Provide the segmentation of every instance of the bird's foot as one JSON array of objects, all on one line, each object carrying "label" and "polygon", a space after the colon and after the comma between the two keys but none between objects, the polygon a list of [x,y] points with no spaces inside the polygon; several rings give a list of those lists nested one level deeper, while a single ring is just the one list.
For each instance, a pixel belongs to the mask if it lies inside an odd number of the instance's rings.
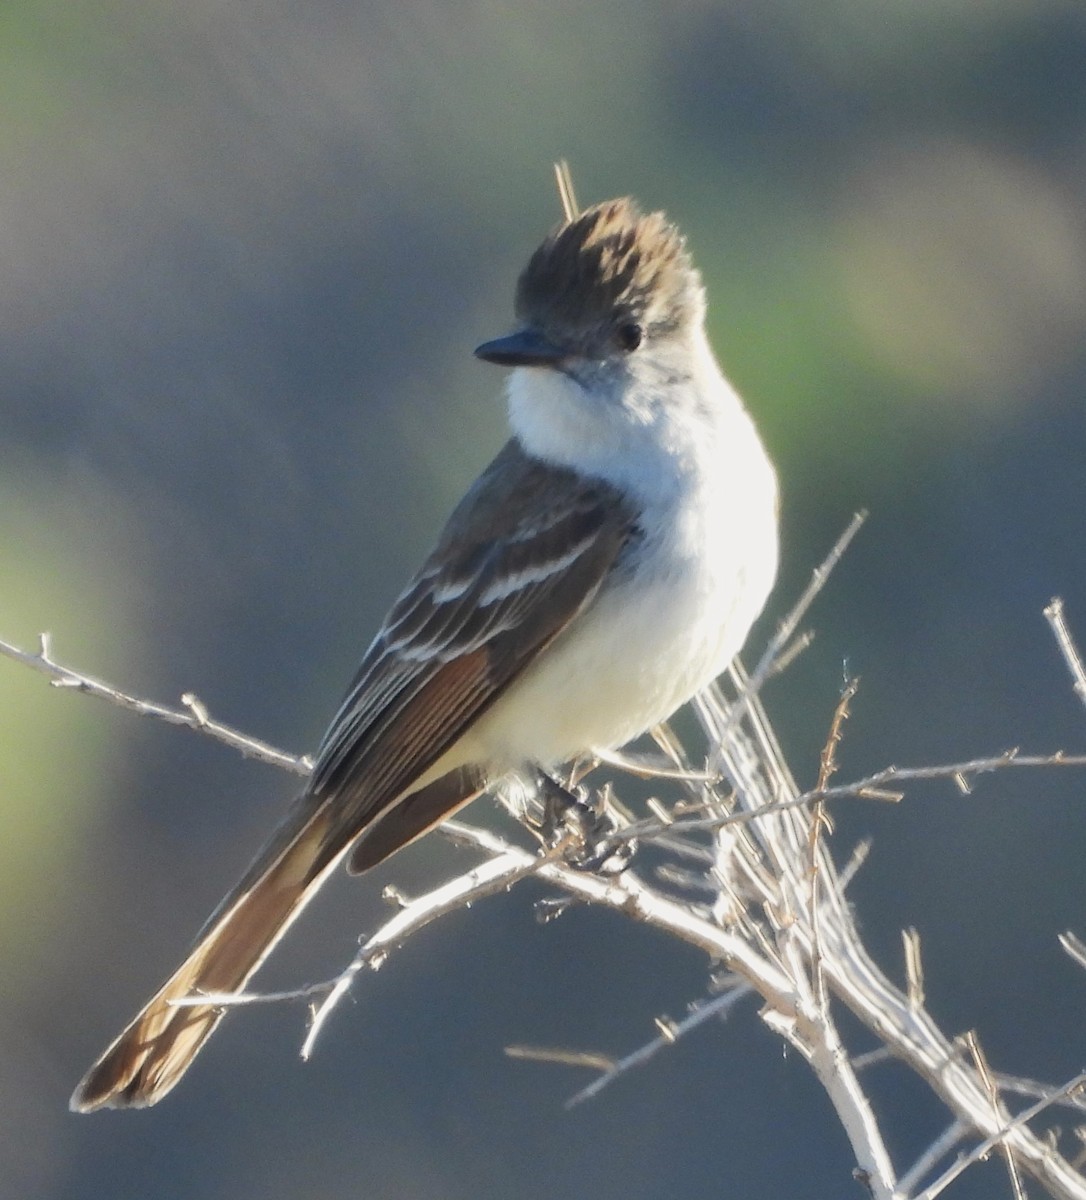
[{"label": "bird's foot", "polygon": [[629,866],[636,852],[636,841],[618,838],[619,828],[615,816],[599,793],[591,793],[583,787],[568,788],[545,772],[539,771],[537,775],[538,792],[542,805],[542,816],[535,831],[547,849],[561,848],[565,862],[575,869],[610,875],[619,874]]}]

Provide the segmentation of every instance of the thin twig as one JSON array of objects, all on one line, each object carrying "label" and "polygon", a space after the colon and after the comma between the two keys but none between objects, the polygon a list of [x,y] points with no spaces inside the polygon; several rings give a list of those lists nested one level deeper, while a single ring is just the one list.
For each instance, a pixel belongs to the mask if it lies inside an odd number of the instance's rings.
[{"label": "thin twig", "polygon": [[767,678],[774,678],[786,672],[796,660],[814,643],[816,635],[814,631],[808,630],[800,634],[779,653],[767,674]]},{"label": "thin twig", "polygon": [[[468,907],[477,900],[507,890],[522,879],[544,869],[548,862],[547,856],[534,856],[509,847],[473,869],[406,905],[365,942],[319,1003],[311,1009],[309,1029],[302,1045],[301,1056],[304,1061],[309,1059],[325,1022],[337,1004],[349,990],[357,974],[365,967],[378,969],[395,949],[410,935],[448,913]],[[470,829],[457,823],[457,831],[463,836]]]},{"label": "thin twig", "polygon": [[598,1052],[579,1051],[523,1045],[509,1045],[503,1050],[507,1057],[521,1060],[581,1068],[583,1067],[605,1072],[610,1071],[616,1063],[611,1057]]},{"label": "thin twig", "polygon": [[1059,1097],[1052,1097],[1052,1085],[1034,1080],[1001,1072],[993,1071],[993,1075],[1002,1092],[1038,1099],[1050,1099],[1055,1104],[1082,1113],[1086,1113],[1086,1097],[1075,1094],[1070,1094]]},{"label": "thin twig", "polygon": [[956,1119],[928,1146],[907,1171],[903,1172],[898,1181],[895,1196],[905,1197],[910,1195],[914,1189],[968,1134],[968,1129],[962,1121]]},{"label": "thin twig", "polygon": [[1029,1121],[1067,1096],[1086,1085],[1086,1071],[1076,1076],[1062,1087],[1022,1112],[999,1128],[990,1136],[982,1141],[968,1154],[961,1157],[935,1182],[916,1196],[916,1200],[934,1200],[969,1166],[983,1159],[1011,1133],[1026,1126]]},{"label": "thin twig", "polygon": [[753,989],[747,984],[740,984],[720,995],[691,1006],[688,1016],[670,1026],[667,1033],[663,1032],[657,1037],[620,1059],[608,1062],[597,1079],[567,1100],[564,1107],[569,1110],[598,1095],[617,1078],[631,1069],[645,1064],[655,1055],[714,1016],[726,1017],[739,1000],[751,994]]},{"label": "thin twig", "polygon": [[312,771],[312,761],[308,758],[287,753],[211,718],[206,708],[193,693],[186,693],[182,698],[185,709],[176,709],[126,693],[110,684],[57,663],[52,657],[51,636],[44,632],[40,636],[40,649],[37,655],[0,639],[0,653],[48,676],[53,687],[65,688],[97,697],[142,716],[150,717],[206,735],[239,751],[243,756],[263,761],[305,777]]},{"label": "thin twig", "polygon": [[1055,596],[1042,612],[1050,625],[1061,653],[1072,677],[1074,691],[1086,705],[1086,668],[1065,620],[1063,599]]},{"label": "thin twig", "polygon": [[842,890],[846,892],[852,880],[866,862],[871,850],[872,842],[871,838],[864,838],[853,849],[848,860],[839,870],[839,883]]},{"label": "thin twig", "polygon": [[[919,972],[911,968],[909,995],[894,987],[870,960],[861,942],[844,888],[851,866],[837,872],[824,840],[797,809],[815,809],[838,797],[898,801],[902,784],[923,779],[946,779],[969,791],[978,775],[1003,769],[1086,765],[1086,755],[1021,755],[1018,750],[950,765],[915,768],[890,767],[848,785],[830,785],[843,714],[835,721],[815,790],[800,795],[757,693],[786,650],[803,611],[859,524],[857,519],[819,571],[768,655],[749,679],[738,665],[729,673],[737,699],[731,703],[713,686],[694,705],[708,744],[703,751],[728,782],[690,766],[704,753],[682,745],[667,726],[653,733],[668,765],[646,762],[662,787],[650,821],[634,823],[614,836],[651,840],[674,860],[663,868],[682,883],[695,880],[673,861],[698,864],[715,902],[671,896],[645,883],[632,868],[612,877],[569,867],[554,850],[540,855],[521,850],[495,834],[450,820],[442,828],[447,837],[483,852],[485,861],[421,897],[393,896],[398,908],[335,978],[288,992],[191,996],[181,1003],[234,1005],[300,999],[311,1005],[311,1022],[302,1053],[308,1057],[328,1016],[364,967],[375,969],[407,938],[441,916],[533,876],[573,900],[601,905],[694,946],[709,957],[713,976],[724,966],[761,997],[763,1018],[807,1058],[835,1107],[870,1193],[877,1200],[902,1199],[965,1136],[986,1138],[931,1185],[920,1200],[932,1200],[972,1163],[1000,1145],[1020,1197],[1026,1172],[1062,1200],[1086,1199],[1086,1183],[1053,1143],[1027,1128],[1033,1116],[1052,1105],[1086,1108],[1078,1093],[1086,1073],[1055,1092],[1029,1080],[1012,1081],[991,1070],[976,1052],[972,1062],[940,1031],[924,1007]],[[926,1081],[955,1119],[897,1185],[879,1126],[856,1075],[860,1064],[891,1052]],[[309,765],[212,721],[201,701],[186,695],[183,711],[151,704],[55,663],[46,638],[37,656],[0,642],[0,651],[48,675],[55,685],[83,690],[135,711],[209,734],[243,752],[303,774]],[[577,1058],[605,1071],[585,1092],[594,1095],[606,1079],[650,1057],[708,1016],[712,1000],[680,1023],[658,1022],[661,1035],[616,1065],[606,1056]],[[847,1006],[884,1048],[853,1059],[840,1034],[831,998]],[[1039,1096],[1033,1108],[1008,1120],[1000,1091]],[[1086,949],[1065,934],[1067,952],[1086,959]],[[600,791],[621,815],[628,811],[604,784]],[[824,993],[812,987],[809,964],[817,962]],[[1081,660],[1064,623],[1069,663]],[[711,848],[696,841],[699,830],[713,833]]]},{"label": "thin twig", "polygon": [[749,690],[752,695],[759,694],[763,683],[773,671],[775,664],[784,652],[814,600],[822,589],[866,519],[868,514],[862,510],[855,513],[848,525],[822,563],[814,570],[810,581],[769,642],[763,654],[750,674]]},{"label": "thin twig", "polygon": [[666,831],[685,834],[703,831],[709,832],[735,825],[749,824],[763,817],[805,807],[822,800],[855,799],[897,803],[904,798],[902,792],[883,788],[886,783],[944,780],[954,782],[958,775],[985,774],[1013,768],[1028,769],[1063,767],[1086,768],[1086,754],[1072,754],[1059,750],[1046,754],[1022,755],[1015,748],[1002,753],[955,763],[920,767],[889,766],[849,784],[833,785],[822,791],[816,789],[775,801],[758,808],[717,817],[678,817],[665,827],[655,820],[642,820],[615,835],[616,840],[651,840]]},{"label": "thin twig", "polygon": [[1086,968],[1086,944],[1075,934],[1070,930],[1058,936],[1058,941],[1067,954],[1081,967]]},{"label": "thin twig", "polygon": [[[971,1029],[965,1036],[965,1040],[991,1103],[993,1112],[998,1120],[1005,1121],[1008,1115],[1000,1095],[998,1086],[975,1031]],[[1024,1190],[1011,1147],[1003,1140],[1000,1145],[1007,1168],[1015,1200],[1025,1200]]]},{"label": "thin twig", "polygon": [[996,772],[1007,769],[1029,769],[1064,766],[1079,767],[1086,766],[1086,754],[1069,754],[1061,750],[1045,754],[1022,755],[1016,747],[998,754],[964,761],[959,763],[905,768],[891,765],[851,784],[834,786],[826,789],[819,798],[830,799],[851,796],[864,799],[887,783],[905,783],[926,780],[945,779],[953,781],[957,775],[969,776]]},{"label": "thin twig", "polygon": [[694,783],[720,783],[720,776],[711,772],[675,767],[660,756],[626,751],[597,751],[595,756],[599,762],[645,780],[655,779],[680,781]]},{"label": "thin twig", "polygon": [[[862,510],[855,513],[847,526],[821,564],[814,570],[807,586],[780,624],[747,680],[747,684],[736,703],[729,712],[722,728],[716,731],[715,745],[721,744],[746,714],[751,703],[767,680],[777,673],[782,657],[790,661],[798,651],[792,651],[790,644],[801,622],[866,519],[867,513]],[[717,766],[715,748],[709,764],[714,770]]]},{"label": "thin twig", "polygon": [[578,216],[580,211],[575,193],[571,170],[567,160],[561,159],[554,164],[555,179],[564,218],[567,223],[573,222]]},{"label": "thin twig", "polygon": [[919,932],[914,926],[902,931],[907,990],[907,995],[910,1006],[914,1011],[919,1011],[923,1006],[925,1001],[923,965],[921,951],[921,940]]},{"label": "thin twig", "polygon": [[815,791],[819,797],[811,806],[808,839],[810,883],[809,902],[809,920],[811,935],[811,974],[816,1002],[824,1010],[826,999],[821,970],[821,953],[818,912],[819,880],[819,842],[823,832],[832,833],[832,822],[826,813],[824,795],[830,781],[838,768],[836,753],[843,736],[844,723],[848,719],[851,703],[859,687],[859,678],[853,678],[846,683],[835,709],[829,732],[821,752],[819,772]]},{"label": "thin twig", "polygon": [[274,994],[244,993],[185,998],[182,1005],[212,1002],[225,1007],[273,1001],[294,1001],[319,995],[324,998],[312,1013],[309,1031],[301,1049],[303,1058],[308,1057],[327,1017],[364,967],[377,968],[409,935],[449,912],[458,910],[480,898],[509,888],[532,874],[588,902],[605,904],[691,943],[715,958],[721,960],[783,1011],[789,1011],[791,991],[787,980],[771,965],[762,961],[738,935],[716,926],[684,905],[646,887],[630,870],[613,879],[568,867],[555,857],[534,855],[514,847],[492,832],[449,819],[439,829],[461,844],[474,846],[493,856],[488,861],[414,901],[398,912],[365,942],[349,965],[332,980]]}]

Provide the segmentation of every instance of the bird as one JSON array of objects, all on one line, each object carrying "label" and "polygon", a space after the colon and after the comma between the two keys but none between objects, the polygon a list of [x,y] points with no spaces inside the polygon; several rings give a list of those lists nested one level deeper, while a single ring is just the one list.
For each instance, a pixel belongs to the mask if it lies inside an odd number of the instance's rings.
[{"label": "bird", "polygon": [[506,368],[510,438],[456,506],[428,557],[392,607],[364,656],[322,740],[307,784],[244,875],[209,917],[182,963],[88,1071],[70,1099],[73,1111],[153,1106],[177,1084],[224,1015],[223,1003],[193,1004],[193,998],[239,992],[321,885],[343,860],[352,874],[369,869],[505,778],[548,774],[577,756],[615,750],[668,717],[728,667],[769,598],[778,566],[778,486],[776,473],[752,419],[716,361],[707,336],[705,289],[682,234],[666,216],[623,196],[578,211],[569,191],[563,220],[545,236],[517,280],[512,331],[477,347],[477,358]]}]

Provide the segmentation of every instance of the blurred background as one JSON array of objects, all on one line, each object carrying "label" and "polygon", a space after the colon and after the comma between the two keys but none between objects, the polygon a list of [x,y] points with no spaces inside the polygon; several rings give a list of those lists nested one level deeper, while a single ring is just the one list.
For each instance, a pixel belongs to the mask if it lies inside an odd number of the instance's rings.
[{"label": "blurred background", "polygon": [[[558,215],[550,162],[569,157],[582,203],[630,192],[678,221],[707,280],[714,346],[756,417],[783,477],[784,566],[758,645],[858,506],[872,516],[815,609],[816,644],[766,695],[797,776],[809,785],[845,671],[863,677],[841,754],[843,780],[883,766],[1086,746],[1086,721],[1040,612],[1057,592],[1086,643],[1086,9],[1072,0],[601,0],[594,4],[367,0],[24,3],[0,10],[0,633],[29,647],[48,628],[61,660],[163,701],[194,689],[218,717],[297,752],[312,750],[379,618],[430,544],[450,505],[505,438],[501,372],[472,360],[473,345],[508,328],[516,272]],[[151,1112],[74,1117],[65,1106],[77,1078],[166,974],[283,810],[293,780],[207,741],[47,687],[40,676],[0,659],[0,1193],[25,1200],[635,1198],[860,1194],[846,1140],[809,1072],[744,1008],[725,1026],[709,1025],[570,1115],[561,1106],[583,1074],[502,1057],[512,1041],[627,1053],[705,992],[706,963],[691,950],[588,909],[540,928],[530,884],[431,928],[354,988],[307,1066],[297,1060],[305,1013],[286,1006],[231,1017],[178,1090]],[[1056,771],[984,778],[969,797],[945,785],[913,789],[900,807],[853,803],[836,810],[838,858],[869,834],[875,849],[850,891],[874,956],[899,980],[903,925],[922,933],[930,1007],[951,1033],[976,1028],[995,1068],[1063,1081],[1086,1063],[1086,976],[1056,946],[1063,928],[1086,934],[1086,778]],[[392,880],[410,894],[467,865],[466,855],[431,837],[366,879],[335,882],[260,979],[273,987],[329,975],[386,913],[378,894]],[[943,1112],[890,1065],[867,1078],[899,1167],[943,1128]],[[979,1198],[1007,1192],[998,1164],[968,1173],[948,1195]]]}]

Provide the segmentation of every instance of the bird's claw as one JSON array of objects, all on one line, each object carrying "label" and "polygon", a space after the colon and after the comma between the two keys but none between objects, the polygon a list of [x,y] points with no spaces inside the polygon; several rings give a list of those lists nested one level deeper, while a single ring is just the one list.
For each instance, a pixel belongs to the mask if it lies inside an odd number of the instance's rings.
[{"label": "bird's claw", "polygon": [[598,793],[590,793],[583,787],[566,788],[547,773],[540,772],[538,781],[543,812],[536,831],[545,847],[549,849],[563,848],[563,857],[568,865],[575,869],[610,875],[619,874],[629,866],[636,852],[636,841],[616,838],[618,827],[613,814],[602,801]]}]

